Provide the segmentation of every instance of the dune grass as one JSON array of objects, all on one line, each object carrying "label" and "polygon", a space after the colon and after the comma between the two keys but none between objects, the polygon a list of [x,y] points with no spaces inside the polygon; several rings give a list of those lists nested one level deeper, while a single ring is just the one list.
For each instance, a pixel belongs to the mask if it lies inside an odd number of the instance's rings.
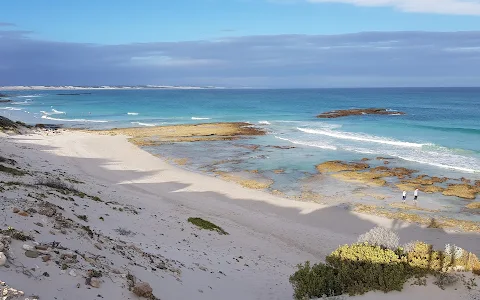
[{"label": "dune grass", "polygon": [[220,227],[206,220],[200,218],[196,218],[190,217],[187,221],[193,224],[202,229],[210,230],[213,231],[217,231],[219,234],[224,235],[228,235],[228,233]]},{"label": "dune grass", "polygon": [[8,167],[0,164],[0,172],[2,172],[10,174],[14,176],[25,176],[23,175],[28,174],[24,171],[23,171],[13,168]]}]

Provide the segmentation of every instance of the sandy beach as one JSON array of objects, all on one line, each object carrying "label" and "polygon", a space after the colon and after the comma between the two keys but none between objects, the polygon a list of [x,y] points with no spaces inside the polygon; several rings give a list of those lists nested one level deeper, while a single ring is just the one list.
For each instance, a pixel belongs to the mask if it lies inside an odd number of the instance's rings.
[{"label": "sandy beach", "polygon": [[[26,257],[24,244],[35,248],[33,241],[12,241],[10,248],[15,258],[8,268],[0,267],[0,279],[26,295],[37,295],[41,299],[138,299],[133,292],[128,290],[131,273],[138,282],[147,282],[153,289],[153,295],[160,299],[292,299],[293,290],[288,280],[296,265],[308,260],[314,262],[321,261],[340,245],[356,242],[358,236],[378,225],[397,230],[403,243],[413,240],[422,240],[441,248],[447,243],[455,244],[480,255],[479,234],[428,228],[400,221],[350,211],[342,207],[328,206],[282,198],[260,191],[245,188],[237,184],[175,167],[133,145],[125,135],[102,135],[88,132],[61,130],[56,133],[40,131],[22,135],[1,135],[0,156],[15,160],[17,167],[27,173],[20,177],[0,171],[3,227],[11,227],[31,234],[39,245],[57,242],[66,249],[51,252],[51,260]],[[357,299],[423,299],[426,291],[436,299],[470,299],[472,291],[448,289],[444,291],[431,284],[426,287],[406,285],[404,292],[382,293],[369,293]],[[68,197],[38,185],[38,180],[49,177],[71,182],[75,189],[87,195],[75,194]],[[57,217],[40,214],[28,209],[46,201],[54,205],[71,224],[64,228],[58,225]],[[186,220],[191,217],[199,217],[212,222],[224,229],[229,235],[221,235],[214,231],[201,230]],[[84,284],[92,265],[103,272],[98,288]],[[83,259],[63,265],[61,259],[69,256],[71,250]],[[25,212],[24,216],[13,212],[14,208]],[[80,216],[87,216],[89,221],[84,221]]]}]

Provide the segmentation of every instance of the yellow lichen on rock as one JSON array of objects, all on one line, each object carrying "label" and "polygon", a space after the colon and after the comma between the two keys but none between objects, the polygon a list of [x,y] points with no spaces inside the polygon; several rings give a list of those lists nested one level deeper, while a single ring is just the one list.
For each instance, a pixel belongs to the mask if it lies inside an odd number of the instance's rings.
[{"label": "yellow lichen on rock", "polygon": [[217,141],[238,139],[242,136],[252,136],[265,135],[266,133],[263,129],[255,128],[250,123],[236,122],[229,123],[215,123],[191,124],[164,126],[127,128],[119,128],[107,130],[93,131],[88,131],[100,134],[115,135],[125,135],[130,137],[129,141],[139,146],[153,146],[165,143],[178,142]]},{"label": "yellow lichen on rock", "polygon": [[384,179],[380,179],[382,178],[384,174],[383,173],[371,172],[359,172],[349,171],[347,172],[343,172],[334,174],[331,176],[344,181],[352,181],[359,182],[374,186],[383,186],[387,183]]},{"label": "yellow lichen on rock", "polygon": [[369,168],[369,165],[365,163],[350,163],[339,161],[327,161],[316,166],[316,169],[320,172],[333,172],[350,171],[354,171],[361,170]]},{"label": "yellow lichen on rock", "polygon": [[467,208],[472,209],[480,209],[480,202],[473,202],[467,205],[466,206]]},{"label": "yellow lichen on rock", "polygon": [[450,196],[455,196],[466,199],[475,199],[477,194],[480,190],[478,187],[472,185],[466,184],[451,184],[443,191],[443,195]]}]

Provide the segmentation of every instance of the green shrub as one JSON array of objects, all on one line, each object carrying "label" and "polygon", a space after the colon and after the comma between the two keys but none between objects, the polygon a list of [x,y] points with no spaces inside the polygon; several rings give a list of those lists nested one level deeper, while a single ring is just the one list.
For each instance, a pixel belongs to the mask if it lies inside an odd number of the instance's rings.
[{"label": "green shrub", "polygon": [[13,168],[8,167],[0,164],[0,172],[8,173],[14,176],[25,176],[23,175],[28,174],[24,171],[23,171]]},{"label": "green shrub", "polygon": [[346,245],[339,248],[326,258],[327,263],[334,268],[338,269],[343,283],[346,287],[346,291],[351,295],[363,294],[369,291],[376,290],[387,292],[395,290],[399,291],[402,290],[404,284],[409,278],[409,269],[406,265],[406,261],[400,257],[392,250],[366,244],[355,244],[350,246]]},{"label": "green shrub", "polygon": [[228,235],[229,234],[220,227],[206,220],[199,218],[194,218],[190,217],[187,221],[203,229],[209,230],[216,231],[220,234],[224,235]]},{"label": "green shrub", "polygon": [[401,291],[405,283],[412,278],[417,278],[412,284],[426,285],[426,275],[432,275],[436,277],[435,284],[443,289],[454,284],[461,277],[454,271],[470,271],[480,276],[480,261],[476,255],[464,250],[460,251],[454,247],[445,251],[436,250],[430,245],[423,242],[416,241],[406,244],[403,248],[399,247],[395,249],[386,249],[384,245],[379,246],[366,243],[359,243],[351,245],[343,245],[326,257],[326,264],[321,263],[310,266],[309,262],[298,266],[298,270],[289,278],[294,290],[294,297],[298,300],[336,296],[346,293],[350,295],[359,295],[372,291],[382,291],[386,293],[394,290]]},{"label": "green shrub", "polygon": [[304,265],[298,265],[298,270],[291,276],[289,280],[294,289],[294,298],[298,300],[309,299],[315,297],[317,298],[335,296],[343,294],[344,288],[338,270],[330,266],[321,263],[310,266],[310,262],[307,261]]}]

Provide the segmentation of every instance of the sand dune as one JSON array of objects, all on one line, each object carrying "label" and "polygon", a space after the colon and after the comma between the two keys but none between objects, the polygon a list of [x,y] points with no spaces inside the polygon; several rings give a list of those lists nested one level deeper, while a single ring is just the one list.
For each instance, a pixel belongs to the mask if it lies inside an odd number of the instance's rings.
[{"label": "sand dune", "polygon": [[[6,225],[31,233],[39,243],[59,242],[71,251],[77,250],[88,258],[72,264],[64,271],[52,261],[44,263],[40,258],[29,258],[24,255],[23,244],[34,243],[13,241],[10,247],[15,254],[15,264],[35,269],[30,276],[24,275],[18,267],[0,267],[0,278],[27,295],[39,295],[41,299],[90,299],[100,295],[105,299],[138,299],[127,288],[126,274],[131,273],[140,281],[149,283],[158,299],[292,299],[293,290],[287,279],[295,270],[295,265],[305,261],[319,261],[341,244],[356,242],[357,236],[379,224],[398,231],[402,241],[423,240],[440,247],[447,243],[453,243],[480,254],[479,235],[423,228],[415,225],[352,212],[340,207],[328,207],[313,203],[299,202],[244,188],[234,183],[177,168],[129,143],[126,136],[119,135],[113,136],[75,131],[62,131],[57,134],[39,133],[15,136],[1,136],[0,155],[14,159],[22,170],[29,171],[27,175],[13,178],[10,174],[0,172],[0,182],[22,182],[17,188],[7,187],[1,194],[4,209],[0,215]],[[443,291],[431,284],[426,287],[407,287],[403,293],[370,293],[358,299],[425,299],[425,293],[435,295],[435,299],[468,299],[465,291]],[[13,207],[32,207],[39,204],[26,194],[46,194],[39,202],[48,201],[65,209],[62,214],[76,222],[69,228],[56,228],[50,217],[31,212],[32,217],[25,217],[13,212]],[[69,182],[91,198],[72,195],[72,199],[43,187],[27,186],[44,177],[58,177]],[[186,221],[190,217],[201,217],[222,227],[229,235],[199,229]],[[101,286],[94,289],[84,283],[92,264],[106,273],[100,278]],[[85,224],[95,232],[92,239],[81,230]],[[124,249],[134,249],[123,254],[117,250],[119,244]],[[131,231],[128,235],[119,234],[119,227]],[[78,219],[78,215],[88,216],[88,223]],[[98,196],[102,202],[91,200]],[[73,269],[76,276],[68,275]]]}]

